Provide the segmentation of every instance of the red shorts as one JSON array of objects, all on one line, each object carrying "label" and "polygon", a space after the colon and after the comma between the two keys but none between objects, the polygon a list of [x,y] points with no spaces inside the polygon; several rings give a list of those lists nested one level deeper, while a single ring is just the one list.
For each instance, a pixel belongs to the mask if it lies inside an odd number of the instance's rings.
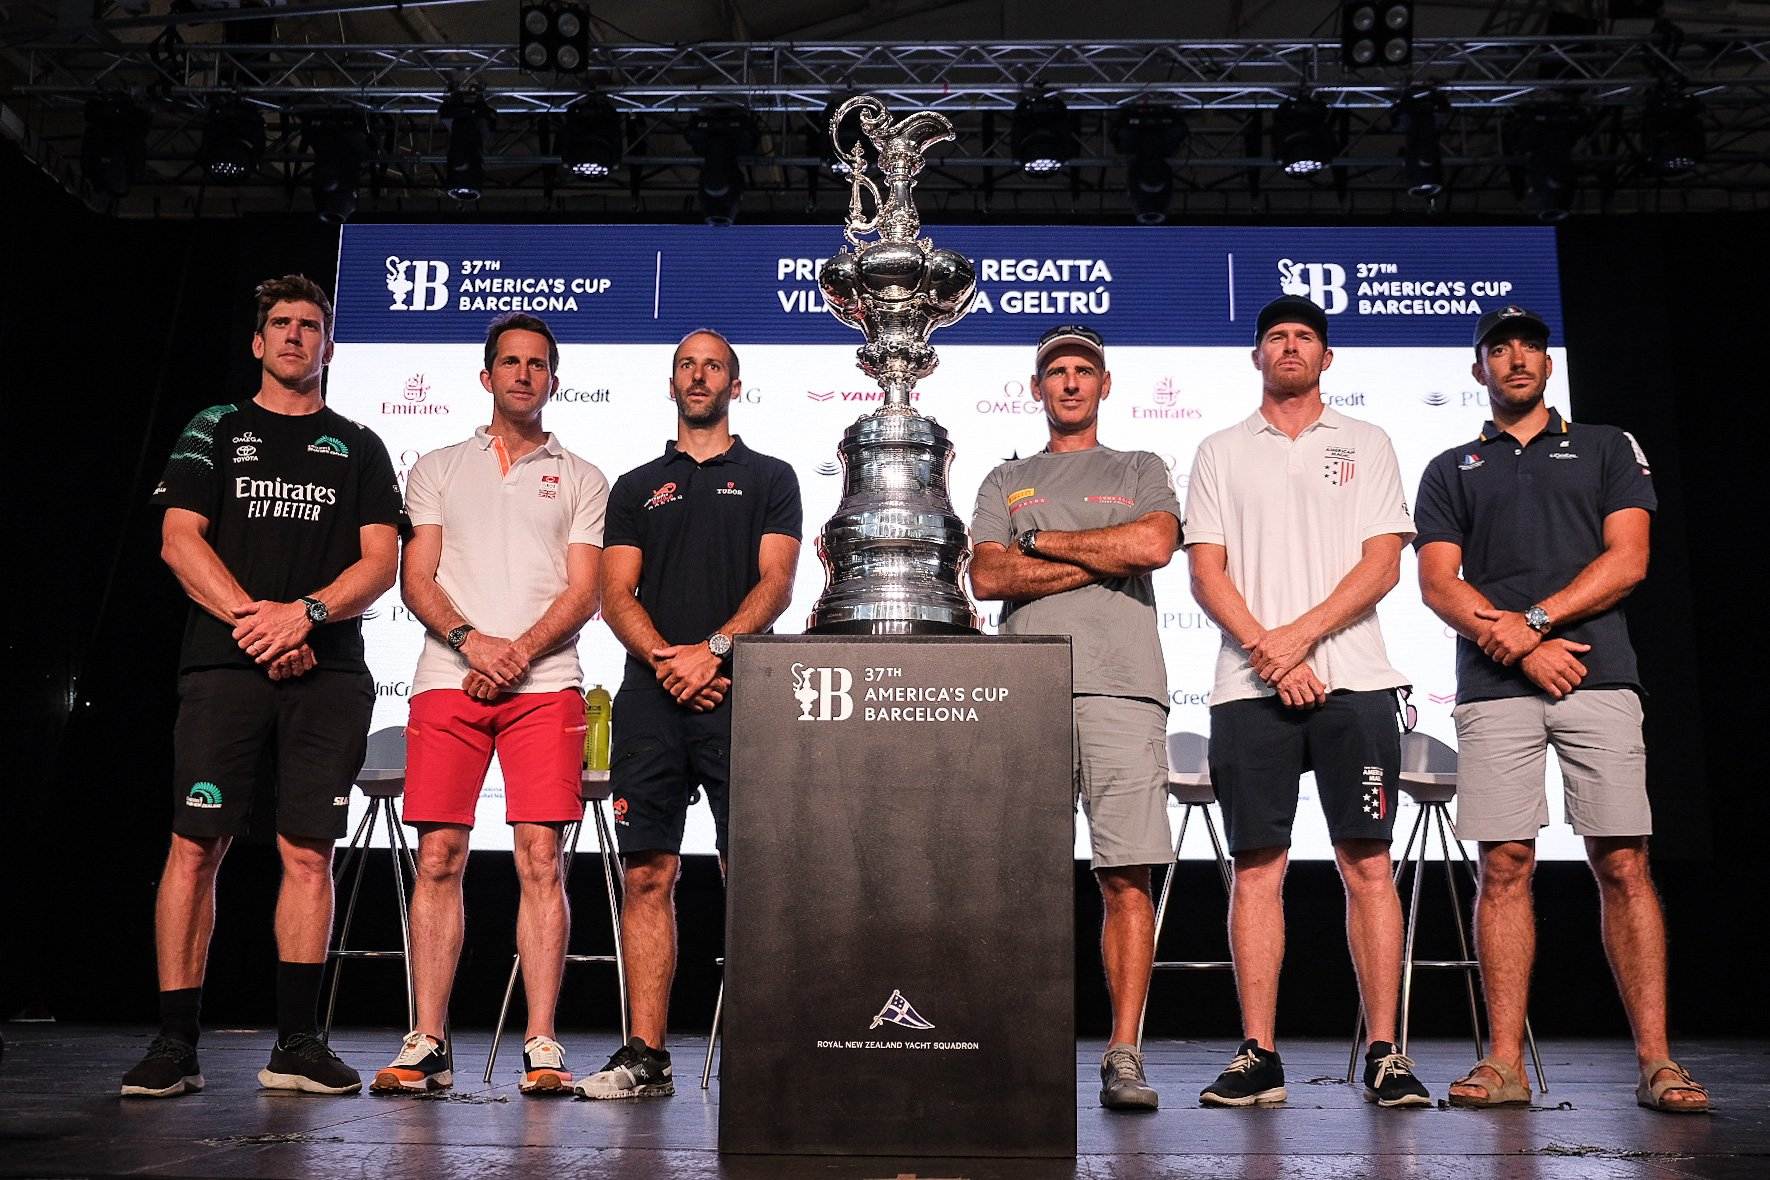
[{"label": "red shorts", "polygon": [[474,824],[478,798],[495,749],[504,779],[507,823],[566,823],[582,819],[581,772],[585,726],[583,698],[576,690],[503,695],[489,702],[473,699],[461,690],[436,689],[412,696],[407,729],[407,776],[402,817],[408,823]]}]

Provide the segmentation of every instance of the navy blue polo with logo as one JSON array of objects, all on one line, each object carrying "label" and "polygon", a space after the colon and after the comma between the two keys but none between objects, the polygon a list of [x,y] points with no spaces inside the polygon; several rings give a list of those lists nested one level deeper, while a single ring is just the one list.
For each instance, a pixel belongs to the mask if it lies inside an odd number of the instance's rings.
[{"label": "navy blue polo with logo", "polygon": [[[1462,547],[1462,577],[1501,610],[1522,611],[1563,589],[1604,550],[1603,523],[1610,514],[1633,507],[1655,512],[1657,503],[1646,458],[1631,434],[1612,426],[1569,422],[1551,408],[1548,425],[1526,445],[1487,421],[1478,438],[1439,454],[1425,469],[1415,507],[1416,550],[1434,542],[1450,542]],[[1581,688],[1640,688],[1638,668],[1620,605],[1568,626],[1555,625],[1551,635],[1592,646],[1578,657],[1589,670]],[[1518,664],[1508,668],[1487,657],[1474,642],[1457,637],[1458,703],[1539,694]]]},{"label": "navy blue polo with logo", "polygon": [[[658,630],[670,644],[699,643],[726,623],[760,578],[759,559],[761,536],[770,533],[801,537],[802,513],[798,480],[792,468],[783,461],[751,450],[735,436],[728,451],[700,463],[669,442],[662,456],[621,476],[610,491],[604,546],[634,546],[644,554],[637,597]],[[628,654],[624,687],[656,686],[655,674],[646,663]]]}]

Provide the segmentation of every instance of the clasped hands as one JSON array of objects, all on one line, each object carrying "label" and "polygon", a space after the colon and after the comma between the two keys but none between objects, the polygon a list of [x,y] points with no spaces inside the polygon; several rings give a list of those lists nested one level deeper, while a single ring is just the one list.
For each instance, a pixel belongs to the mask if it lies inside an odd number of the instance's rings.
[{"label": "clasped hands", "polygon": [[1291,623],[1262,631],[1243,644],[1251,666],[1261,680],[1274,687],[1282,704],[1290,708],[1314,708],[1326,701],[1327,689],[1305,661],[1319,638],[1299,623]]},{"label": "clasped hands", "polygon": [[232,635],[240,649],[266,670],[267,675],[274,681],[296,678],[312,670],[317,661],[307,639],[313,628],[305,604],[298,602],[284,603],[257,599],[232,610],[236,622]]},{"label": "clasped hands", "polygon": [[1503,666],[1518,665],[1530,680],[1558,701],[1579,686],[1588,673],[1586,665],[1575,657],[1590,650],[1590,645],[1561,638],[1547,638],[1526,623],[1521,612],[1482,608],[1474,613],[1487,624],[1478,630],[1475,641],[1485,654]]}]

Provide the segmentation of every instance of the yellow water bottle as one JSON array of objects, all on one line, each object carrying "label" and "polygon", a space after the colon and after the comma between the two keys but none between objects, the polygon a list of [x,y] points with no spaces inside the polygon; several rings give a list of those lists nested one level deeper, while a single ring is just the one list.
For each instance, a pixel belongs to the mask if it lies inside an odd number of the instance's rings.
[{"label": "yellow water bottle", "polygon": [[607,771],[610,766],[610,740],[612,713],[612,699],[610,694],[598,683],[585,694],[586,733],[584,751],[584,764],[586,769],[597,771]]}]

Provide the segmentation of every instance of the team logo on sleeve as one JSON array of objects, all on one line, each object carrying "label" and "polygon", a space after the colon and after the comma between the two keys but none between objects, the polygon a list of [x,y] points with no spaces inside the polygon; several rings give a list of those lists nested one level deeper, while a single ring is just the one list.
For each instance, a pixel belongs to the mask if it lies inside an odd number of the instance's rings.
[{"label": "team logo on sleeve", "polygon": [[1356,449],[1347,447],[1331,446],[1325,448],[1323,476],[1331,485],[1343,487],[1349,485],[1354,478],[1356,462]]},{"label": "team logo on sleeve", "polygon": [[683,498],[677,493],[678,485],[673,481],[669,481],[660,486],[642,506],[649,511]]},{"label": "team logo on sleeve", "polygon": [[219,809],[223,802],[221,789],[215,783],[207,781],[197,781],[191,786],[185,798],[185,806],[201,809]]},{"label": "team logo on sleeve", "polygon": [[1462,471],[1471,471],[1484,465],[1485,461],[1478,453],[1472,451],[1464,454],[1458,461],[1458,468]]},{"label": "team logo on sleeve", "polygon": [[1650,466],[1642,448],[1634,436],[1629,431],[1622,431],[1623,435],[1627,440],[1632,450],[1634,458],[1640,469],[1643,476],[1651,476]]}]

